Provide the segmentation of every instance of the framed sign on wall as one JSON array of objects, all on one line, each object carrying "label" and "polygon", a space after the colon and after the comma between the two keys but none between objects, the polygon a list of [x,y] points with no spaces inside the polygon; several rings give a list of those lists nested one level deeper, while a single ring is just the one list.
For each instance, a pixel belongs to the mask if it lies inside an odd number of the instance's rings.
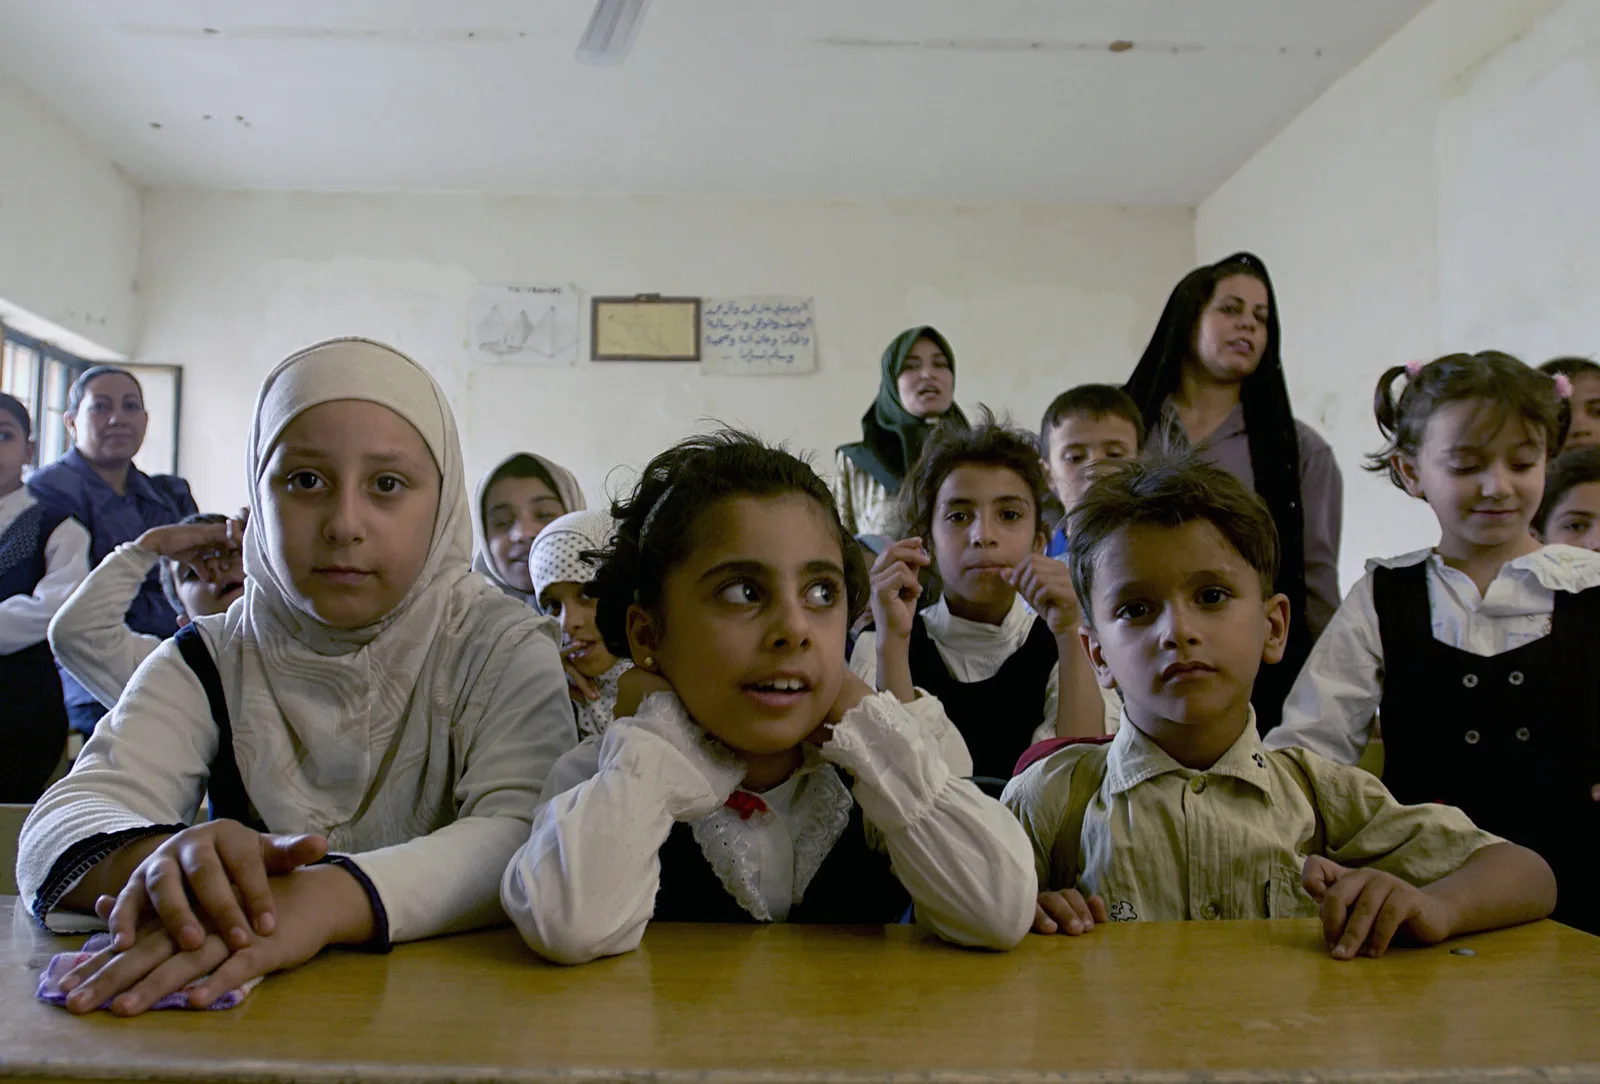
[{"label": "framed sign on wall", "polygon": [[701,354],[701,299],[644,294],[631,297],[597,297],[592,299],[591,358],[595,361],[699,361]]}]

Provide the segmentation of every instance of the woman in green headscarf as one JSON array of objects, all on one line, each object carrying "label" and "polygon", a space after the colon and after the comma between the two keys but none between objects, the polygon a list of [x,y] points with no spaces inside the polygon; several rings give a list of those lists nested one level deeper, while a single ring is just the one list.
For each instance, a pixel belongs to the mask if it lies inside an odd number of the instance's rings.
[{"label": "woman in green headscarf", "polygon": [[898,539],[904,530],[896,501],[903,479],[917,459],[934,424],[945,419],[966,424],[965,417],[953,401],[954,357],[947,341],[934,327],[924,326],[904,330],[888,346],[881,358],[881,381],[876,400],[862,418],[863,440],[838,448],[832,488],[845,527],[855,536],[880,535]]}]

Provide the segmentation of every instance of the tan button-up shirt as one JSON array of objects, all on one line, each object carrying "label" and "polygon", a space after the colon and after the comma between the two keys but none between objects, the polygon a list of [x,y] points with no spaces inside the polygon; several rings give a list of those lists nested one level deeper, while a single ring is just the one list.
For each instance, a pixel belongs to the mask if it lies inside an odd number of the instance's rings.
[{"label": "tan button-up shirt", "polygon": [[[1501,840],[1476,828],[1461,810],[1443,805],[1401,806],[1374,775],[1300,749],[1269,752],[1263,748],[1252,719],[1234,745],[1207,771],[1180,766],[1125,718],[1110,746],[1069,746],[1033,765],[1009,785],[1002,800],[1018,816],[1032,842],[1041,889],[1076,888],[1102,896],[1114,920],[1252,919],[1313,916],[1318,909],[1300,885],[1304,860],[1314,849],[1344,866],[1378,868],[1422,887],[1456,870],[1474,851]],[[1075,837],[1067,825],[1072,789],[1097,784]],[[1103,778],[1097,778],[1093,759],[1105,755]]]}]

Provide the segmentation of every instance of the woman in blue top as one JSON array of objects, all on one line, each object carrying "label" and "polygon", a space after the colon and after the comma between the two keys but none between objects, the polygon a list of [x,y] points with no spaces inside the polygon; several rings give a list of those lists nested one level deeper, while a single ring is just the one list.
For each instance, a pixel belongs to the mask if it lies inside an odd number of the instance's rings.
[{"label": "woman in blue top", "polygon": [[[69,389],[64,421],[75,445],[58,461],[33,472],[26,485],[35,496],[66,511],[88,529],[90,536],[89,565],[93,567],[119,545],[135,541],[146,529],[175,523],[198,510],[186,480],[170,475],[147,476],[132,464],[146,434],[148,421],[139,381],[124,369],[99,365],[84,372]],[[165,637],[174,630],[174,612],[162,593],[157,573],[153,571],[124,616],[128,626],[138,632]],[[61,676],[70,724],[75,731],[88,735],[109,706],[100,704],[64,670]]]}]

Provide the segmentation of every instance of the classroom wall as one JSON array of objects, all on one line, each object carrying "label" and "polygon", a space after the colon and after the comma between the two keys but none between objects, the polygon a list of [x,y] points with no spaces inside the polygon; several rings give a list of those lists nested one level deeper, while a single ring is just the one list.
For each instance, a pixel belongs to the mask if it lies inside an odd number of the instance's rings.
[{"label": "classroom wall", "polygon": [[17,85],[0,76],[0,299],[115,352],[128,352],[138,338],[137,272],[142,218],[140,192],[119,169]]},{"label": "classroom wall", "polygon": [[1600,185],[1600,0],[1437,0],[1322,97],[1197,208],[1196,246],[1202,260],[1248,246],[1262,255],[1274,275],[1283,316],[1285,362],[1296,411],[1329,438],[1338,455],[1346,483],[1342,584],[1348,590],[1369,556],[1407,552],[1437,541],[1437,524],[1425,506],[1360,468],[1362,457],[1380,444],[1370,405],[1376,378],[1387,366],[1456,349],[1509,348],[1537,362],[1556,352],[1600,352],[1595,300],[1600,294],[1600,262],[1594,259]]},{"label": "classroom wall", "polygon": [[[905,326],[931,322],[947,334],[957,355],[957,399],[968,410],[988,402],[1033,428],[1051,396],[1077,382],[1126,378],[1174,281],[1194,263],[1193,211],[1185,208],[970,206],[641,197],[587,198],[414,195],[229,194],[157,190],[148,194],[140,275],[145,316],[139,359],[185,366],[181,464],[204,508],[236,508],[244,497],[243,450],[253,396],[262,377],[279,358],[322,337],[363,333],[413,353],[440,378],[461,420],[468,470],[473,477],[511,450],[545,453],[575,470],[594,503],[614,464],[639,464],[710,417],[827,453],[859,435],[859,418],[875,395],[881,349]],[[464,305],[478,283],[574,283],[591,295],[797,293],[816,297],[820,371],[796,377],[701,377],[695,365],[587,363],[566,370],[469,366]]]}]

